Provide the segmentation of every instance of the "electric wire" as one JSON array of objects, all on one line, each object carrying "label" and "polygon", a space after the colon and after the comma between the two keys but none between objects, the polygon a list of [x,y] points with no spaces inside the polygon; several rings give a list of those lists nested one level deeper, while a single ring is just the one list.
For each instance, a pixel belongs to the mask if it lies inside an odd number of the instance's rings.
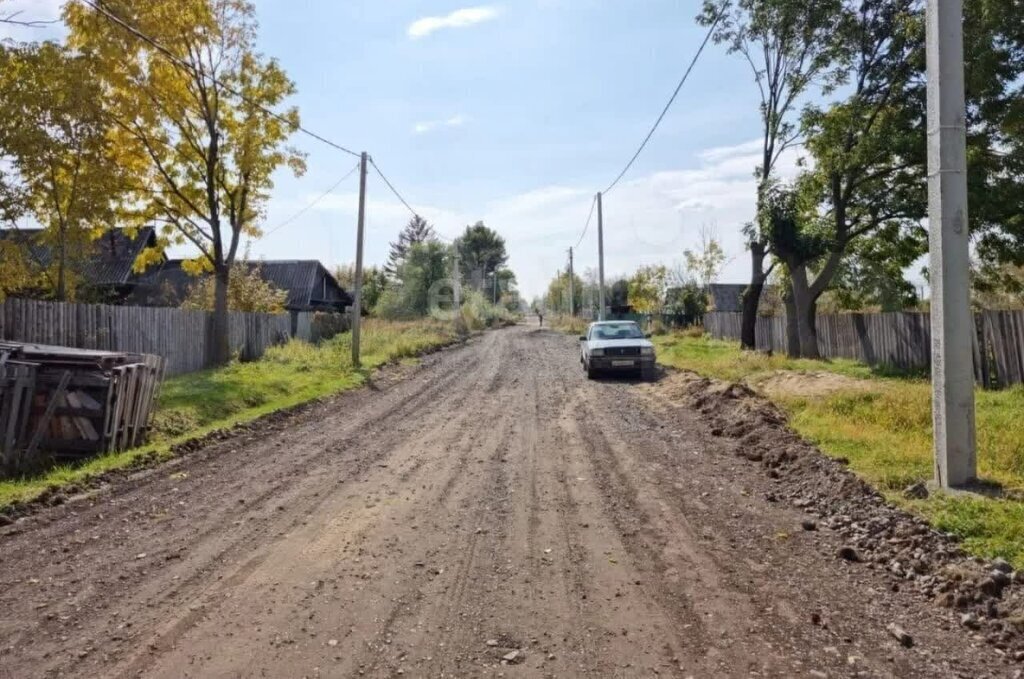
[{"label": "electric wire", "polygon": [[183,60],[156,40],[112,13],[98,5],[92,0],[79,0],[84,4],[111,22],[119,26],[132,35],[148,44],[179,68],[189,73],[193,73],[215,85],[266,115],[284,123],[299,132],[324,144],[359,158],[360,154],[348,148],[293,122],[284,116],[254,101],[238,90],[226,84],[215,76],[206,74],[201,67],[194,67]]},{"label": "electric wire", "polygon": [[587,219],[583,230],[581,234],[574,247],[574,248],[578,248],[582,242],[586,234],[592,219],[597,199],[595,194],[590,207],[590,212]]},{"label": "electric wire", "polygon": [[360,168],[358,162],[350,171],[319,196],[273,228],[263,233],[262,238],[264,238],[287,226],[307,212],[329,195],[331,194],[357,170]]},{"label": "electric wire", "polygon": [[368,160],[377,173],[391,191],[408,210],[416,217],[420,216],[397,190],[383,173],[371,156]]},{"label": "electric wire", "polygon": [[714,20],[698,49],[671,96],[652,127],[635,153],[623,169],[615,179],[602,193],[608,194],[619,182],[631,168],[650,140],[671,107],[711,38],[715,29],[725,13],[721,12]]}]

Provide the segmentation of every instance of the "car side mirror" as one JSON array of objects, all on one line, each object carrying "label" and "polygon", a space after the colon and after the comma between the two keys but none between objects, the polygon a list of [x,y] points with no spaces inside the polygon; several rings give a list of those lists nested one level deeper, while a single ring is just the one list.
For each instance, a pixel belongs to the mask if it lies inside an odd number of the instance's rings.
[{"label": "car side mirror", "polygon": [[579,339],[581,341],[585,341],[587,340],[586,336],[580,336]]},{"label": "car side mirror", "polygon": [[645,333],[645,338],[651,339],[650,338],[652,337],[652,333]]}]

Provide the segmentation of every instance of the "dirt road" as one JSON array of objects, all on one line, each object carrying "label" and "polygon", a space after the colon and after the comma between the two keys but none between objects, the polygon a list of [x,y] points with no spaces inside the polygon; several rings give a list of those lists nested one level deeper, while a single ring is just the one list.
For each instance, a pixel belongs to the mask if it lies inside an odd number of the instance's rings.
[{"label": "dirt road", "polygon": [[[161,467],[84,500],[69,502],[9,526],[0,543],[0,677],[648,677],[880,677],[1013,676],[1014,668],[910,592],[896,591],[883,573],[835,558],[837,541],[827,530],[803,531],[801,511],[764,499],[769,480],[752,465],[725,451],[702,417],[682,406],[655,406],[650,388],[626,381],[587,381],[576,363],[574,338],[523,326],[485,334],[460,347],[428,357],[409,373],[189,454],[181,464]],[[885,629],[894,622],[912,632],[916,644],[906,649]]]}]

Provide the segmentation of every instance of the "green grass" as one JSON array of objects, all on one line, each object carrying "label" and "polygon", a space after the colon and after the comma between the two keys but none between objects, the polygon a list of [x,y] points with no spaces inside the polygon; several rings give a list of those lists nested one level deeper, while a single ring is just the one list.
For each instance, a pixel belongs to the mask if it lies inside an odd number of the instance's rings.
[{"label": "green grass", "polygon": [[853,361],[809,361],[744,352],[734,343],[674,334],[656,339],[661,363],[733,382],[744,380],[756,386],[765,377],[783,372],[831,372],[857,379],[856,387],[813,398],[776,392],[772,398],[789,413],[791,426],[829,455],[849,459],[852,470],[884,492],[890,500],[929,519],[938,529],[958,534],[970,552],[987,557],[1001,556],[1024,569],[1024,501],[1024,493],[1024,388],[975,392],[979,474],[984,481],[1003,489],[1003,497],[934,494],[924,501],[908,501],[899,492],[909,484],[932,477],[932,452],[931,389],[928,381],[919,377],[894,377]]},{"label": "green grass", "polygon": [[590,321],[577,317],[566,315],[552,315],[545,317],[545,326],[556,331],[572,335],[580,336],[586,333]]},{"label": "green grass", "polygon": [[433,321],[394,322],[372,320],[364,322],[361,336],[362,366],[357,369],[351,363],[351,335],[347,333],[318,346],[296,341],[270,349],[260,361],[246,363],[234,362],[224,368],[169,378],[162,387],[149,444],[133,450],[94,458],[78,465],[57,467],[31,477],[0,481],[0,508],[34,499],[49,489],[79,485],[100,474],[132,466],[146,459],[172,457],[171,447],[178,443],[258,418],[263,415],[356,387],[364,383],[376,368],[390,361],[411,359],[426,351],[454,341],[455,337],[450,324]]}]

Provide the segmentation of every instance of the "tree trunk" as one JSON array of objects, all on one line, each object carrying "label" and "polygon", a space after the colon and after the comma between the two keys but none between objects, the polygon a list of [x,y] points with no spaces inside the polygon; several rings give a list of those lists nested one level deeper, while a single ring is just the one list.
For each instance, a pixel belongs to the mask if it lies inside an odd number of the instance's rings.
[{"label": "tree trunk", "polygon": [[214,306],[211,343],[211,359],[214,365],[224,365],[230,361],[229,322],[228,293],[230,270],[229,266],[221,266],[215,270]]},{"label": "tree trunk", "polygon": [[814,348],[814,358],[818,359],[822,358],[820,353],[816,323],[817,317],[817,304],[818,296],[812,292],[808,299],[805,317],[806,333]]},{"label": "tree trunk", "polygon": [[804,358],[815,359],[821,358],[818,349],[814,314],[817,306],[813,301],[808,281],[806,265],[793,263],[789,265],[797,323],[797,332],[799,339],[800,356]]},{"label": "tree trunk", "polygon": [[798,316],[793,293],[792,283],[788,283],[784,295],[784,301],[786,312],[786,346],[787,356],[791,358],[798,358],[800,355],[800,348],[798,324]]},{"label": "tree trunk", "polygon": [[58,265],[56,291],[56,300],[61,302],[66,301],[67,292],[66,273],[66,238],[65,231],[62,227],[59,232],[58,251]]},{"label": "tree trunk", "polygon": [[755,241],[750,243],[751,259],[752,264],[751,281],[743,295],[742,304],[741,335],[741,348],[751,350],[756,349],[756,326],[759,304],[766,277],[764,270],[764,261],[766,254],[766,247],[763,242]]}]

